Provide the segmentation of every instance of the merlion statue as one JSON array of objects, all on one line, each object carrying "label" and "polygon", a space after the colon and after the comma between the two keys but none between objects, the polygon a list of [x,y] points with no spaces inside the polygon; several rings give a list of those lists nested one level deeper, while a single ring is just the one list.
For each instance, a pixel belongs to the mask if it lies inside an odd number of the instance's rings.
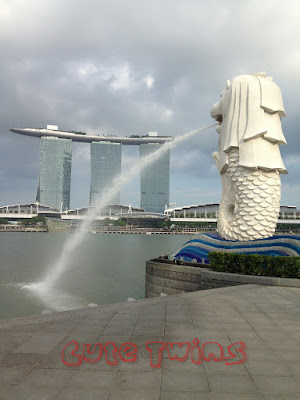
[{"label": "merlion statue", "polygon": [[221,100],[212,107],[211,116],[220,123],[216,130],[219,134],[219,151],[212,154],[221,175],[223,189],[218,218],[218,231],[220,236],[228,240],[245,241],[273,237],[280,210],[281,182],[279,174],[287,173],[280,154],[279,144],[287,144],[281,128],[281,117],[285,115],[281,92],[278,86],[264,72],[254,75],[241,75],[227,82],[227,89],[221,93]]}]

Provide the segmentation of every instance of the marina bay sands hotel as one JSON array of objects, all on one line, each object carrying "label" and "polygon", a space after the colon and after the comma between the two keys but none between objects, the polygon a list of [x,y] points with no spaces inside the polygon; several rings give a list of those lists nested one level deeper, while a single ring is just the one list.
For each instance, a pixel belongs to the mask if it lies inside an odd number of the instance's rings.
[{"label": "marina bay sands hotel", "polygon": [[[158,136],[156,132],[149,132],[148,136],[119,137],[115,136],[94,136],[81,133],[58,130],[56,125],[47,125],[47,129],[26,128],[22,129],[9,129],[13,132],[24,135],[40,138],[40,161],[38,185],[36,200],[41,204],[49,206],[61,211],[70,210],[70,198],[72,151],[72,141],[91,143],[91,181],[89,205],[94,206],[97,200],[112,183],[114,178],[121,174],[121,165],[122,145],[138,145],[141,159],[161,147],[164,142],[171,141],[173,137]],[[169,202],[169,184],[170,152],[168,151],[162,157],[142,171],[140,175],[141,199],[141,206],[145,211],[162,213]],[[111,201],[111,204],[120,204],[120,190]]]}]

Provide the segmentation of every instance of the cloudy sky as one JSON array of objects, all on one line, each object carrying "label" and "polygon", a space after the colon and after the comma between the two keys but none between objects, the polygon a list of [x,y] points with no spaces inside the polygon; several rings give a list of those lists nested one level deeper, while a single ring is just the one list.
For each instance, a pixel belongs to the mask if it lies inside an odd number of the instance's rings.
[{"label": "cloudy sky", "polygon": [[[196,128],[213,123],[209,114],[210,106],[216,102],[228,79],[237,75],[265,71],[272,77],[282,90],[287,116],[282,122],[288,145],[281,148],[284,161],[290,175],[282,177],[282,204],[300,205],[300,152],[299,129],[300,51],[300,6],[297,0],[166,0],[0,0],[0,205],[34,201],[38,176],[39,152],[39,140],[9,132],[9,127],[44,127],[48,124],[56,124],[62,129],[128,136],[132,134],[146,135],[148,131],[158,131],[160,135],[177,136]],[[171,151],[170,201],[181,205],[218,202],[221,196],[221,184],[219,175],[210,154],[217,149],[217,133],[212,128]],[[73,148],[71,207],[87,206],[90,181],[89,145],[74,143]],[[139,205],[139,177],[135,178],[122,193],[122,203]],[[138,148],[126,146],[123,151],[123,171],[138,161]]]}]

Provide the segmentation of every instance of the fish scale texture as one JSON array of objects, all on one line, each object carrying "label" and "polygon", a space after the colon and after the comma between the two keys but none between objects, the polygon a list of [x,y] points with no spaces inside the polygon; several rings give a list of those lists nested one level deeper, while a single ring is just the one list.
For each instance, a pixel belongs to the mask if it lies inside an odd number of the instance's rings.
[{"label": "fish scale texture", "polygon": [[261,239],[273,236],[275,231],[280,209],[281,182],[278,171],[269,171],[260,169],[256,170],[252,170],[239,165],[239,150],[236,148],[230,151],[228,155],[229,165],[227,171],[225,172],[227,181],[230,181],[230,192],[223,196],[220,204],[218,220],[218,231],[220,236],[228,240],[234,240],[241,241]]}]

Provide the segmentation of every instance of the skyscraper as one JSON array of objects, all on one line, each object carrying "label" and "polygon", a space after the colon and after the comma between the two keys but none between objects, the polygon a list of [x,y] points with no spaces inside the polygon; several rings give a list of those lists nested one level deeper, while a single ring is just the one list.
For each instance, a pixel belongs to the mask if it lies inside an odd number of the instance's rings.
[{"label": "skyscraper", "polygon": [[54,137],[42,137],[40,140],[40,160],[39,179],[36,200],[41,204],[53,207],[53,208],[64,211],[70,208],[70,196],[71,174],[72,150],[72,141],[68,139],[61,139]]},{"label": "skyscraper", "polygon": [[[121,174],[121,158],[122,146],[120,143],[102,142],[91,142],[91,178],[90,201],[90,206],[97,204],[97,199],[101,197],[104,191],[111,186],[113,179]],[[120,204],[120,191],[118,191],[114,197],[110,201],[111,204]]]},{"label": "skyscraper", "polygon": [[[145,209],[145,211],[163,213],[165,207],[169,202],[169,179],[170,157],[170,152],[168,151],[155,162],[142,171],[140,175],[141,189],[141,207]],[[143,144],[139,145],[140,159],[159,149],[163,145],[159,144]]]}]

